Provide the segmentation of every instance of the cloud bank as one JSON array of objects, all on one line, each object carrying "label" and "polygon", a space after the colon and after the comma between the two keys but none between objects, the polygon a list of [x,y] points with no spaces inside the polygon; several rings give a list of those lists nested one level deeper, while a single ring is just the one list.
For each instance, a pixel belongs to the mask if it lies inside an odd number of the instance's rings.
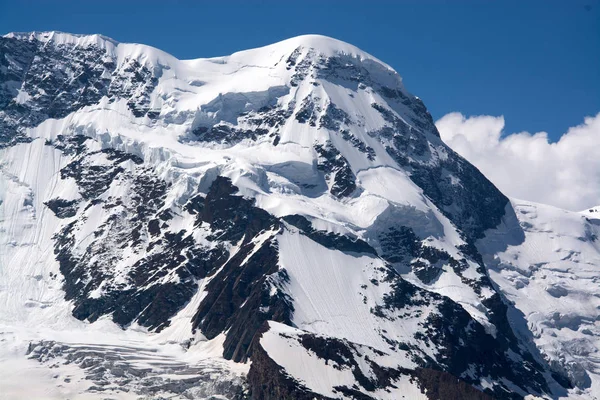
[{"label": "cloud bank", "polygon": [[450,113],[435,122],[443,140],[457,152],[472,163],[502,191],[509,197],[549,204],[569,210],[580,211],[600,204],[600,113],[593,117],[586,117],[583,124],[568,129],[558,142],[550,143],[546,131],[533,134],[526,132],[506,134],[503,131],[505,125],[503,117],[485,116],[466,117],[460,113]]}]

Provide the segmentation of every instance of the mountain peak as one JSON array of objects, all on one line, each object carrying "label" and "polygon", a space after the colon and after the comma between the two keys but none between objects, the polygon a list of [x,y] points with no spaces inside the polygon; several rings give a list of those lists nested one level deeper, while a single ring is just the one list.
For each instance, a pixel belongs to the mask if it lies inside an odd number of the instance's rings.
[{"label": "mountain peak", "polygon": [[393,72],[393,68],[383,62],[370,54],[351,44],[334,38],[318,34],[307,34],[294,37],[261,47],[242,51],[231,54],[233,58],[253,53],[259,55],[263,60],[272,57],[281,56],[288,56],[299,49],[311,50],[316,54],[326,57],[330,57],[344,55],[363,61],[369,60],[382,65],[387,69]]},{"label": "mountain peak", "polygon": [[[0,370],[13,368],[12,357],[27,357],[53,369],[57,382],[74,394],[71,378],[77,369],[98,388],[148,395],[165,392],[184,397],[212,396],[237,400],[243,391],[253,399],[308,398],[414,399],[453,393],[462,398],[513,400],[529,394],[555,398],[572,386],[587,391],[597,367],[593,354],[600,345],[600,292],[589,281],[589,265],[578,261],[599,259],[596,244],[600,229],[594,220],[531,204],[512,204],[474,167],[444,144],[423,102],[406,91],[398,74],[378,59],[347,43],[322,35],[305,35],[223,57],[182,61],[150,46],[117,42],[100,35],[76,35],[58,32],[11,33],[0,39],[0,97],[0,332],[24,332],[0,347]],[[588,307],[580,307],[583,293]]]},{"label": "mountain peak", "polygon": [[355,46],[346,42],[327,36],[316,34],[307,34],[294,37],[275,43],[270,46],[287,47],[294,49],[298,47],[311,48],[326,56],[332,56],[342,54],[357,56],[362,59],[372,59],[378,62],[383,63],[374,57]]},{"label": "mountain peak", "polygon": [[[285,53],[290,53],[298,48],[313,49],[319,54],[326,56],[331,56],[343,54],[353,56],[362,60],[369,59],[385,65],[389,68],[392,69],[380,60],[355,46],[346,42],[328,36],[317,34],[305,34],[286,39],[281,41],[260,47],[239,51],[231,55],[241,54],[249,52],[256,52],[261,50],[272,51],[276,50]],[[5,38],[13,38],[21,40],[37,40],[44,43],[64,44],[85,47],[94,45],[101,48],[105,48],[107,43],[113,46],[117,46],[122,43],[107,36],[100,34],[80,34],[57,31],[32,31],[30,32],[10,32],[4,35]]]}]

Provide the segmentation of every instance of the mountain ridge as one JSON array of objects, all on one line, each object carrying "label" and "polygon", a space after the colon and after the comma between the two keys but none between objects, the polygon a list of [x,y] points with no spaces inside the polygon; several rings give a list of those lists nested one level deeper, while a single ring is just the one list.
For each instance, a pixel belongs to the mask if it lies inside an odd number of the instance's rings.
[{"label": "mountain ridge", "polygon": [[[263,46],[234,52],[232,55],[190,59],[180,61],[190,61],[214,59],[229,57],[242,53],[252,52],[262,49],[278,49],[287,45],[291,46],[290,53],[299,46],[317,48],[322,52],[327,55],[337,52],[348,54],[356,54],[366,58],[371,59],[392,69],[392,68],[373,56],[350,44],[326,35],[314,34],[303,34]],[[98,46],[98,38],[115,46],[120,44],[127,45],[138,45],[153,49],[169,55],[172,59],[176,57],[155,47],[131,42],[121,42],[107,36],[100,34],[76,34],[58,31],[35,31],[31,32],[10,32],[2,36],[5,38],[13,38],[21,40],[38,40],[44,42],[52,42],[55,44],[72,44],[90,46]]]}]

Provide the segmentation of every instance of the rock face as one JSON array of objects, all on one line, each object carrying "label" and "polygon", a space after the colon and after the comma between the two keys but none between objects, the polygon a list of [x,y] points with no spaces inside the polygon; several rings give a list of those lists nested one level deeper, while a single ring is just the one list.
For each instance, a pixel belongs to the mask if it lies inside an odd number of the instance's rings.
[{"label": "rock face", "polygon": [[[493,256],[525,241],[526,235],[517,223],[503,242],[488,239],[516,216],[510,202],[480,172],[443,143],[423,102],[406,91],[398,74],[382,62],[348,44],[320,36],[306,36],[220,58],[182,61],[148,46],[118,43],[105,37],[50,33],[10,34],[0,39],[0,189],[0,244],[6,246],[0,264],[6,286],[0,293],[8,311],[0,312],[0,326],[34,332],[41,324],[45,333],[32,335],[29,357],[65,371],[75,364],[94,385],[86,391],[102,396],[127,391],[149,396],[219,396],[232,399],[392,399],[403,398],[454,399],[501,399],[593,393],[595,382],[588,369],[562,363],[535,340],[514,297],[490,277],[490,267],[501,268]],[[150,346],[158,354],[146,371],[129,359]],[[557,283],[546,290],[554,299],[569,296],[569,290]],[[589,223],[587,240],[596,243],[598,224]],[[104,355],[108,357],[99,370],[89,367]],[[211,364],[221,377],[211,381]],[[147,381],[139,378],[141,371],[152,372]],[[136,344],[112,346],[110,340]],[[178,351],[162,355],[174,345]]]},{"label": "rock face", "polygon": [[[158,80],[160,70],[150,71],[147,66],[141,66],[137,60],[129,58],[118,65],[112,57],[107,56],[106,50],[117,45],[113,40],[97,35],[84,38],[85,45],[61,42],[56,33],[45,33],[37,36],[32,35],[31,40],[23,40],[26,36],[2,38],[0,50],[4,56],[0,62],[0,79],[2,83],[1,103],[2,117],[0,124],[0,143],[4,144],[26,139],[24,128],[34,126],[48,118],[62,118],[86,106],[97,104],[103,96],[113,101],[117,99],[126,99],[128,108],[137,116],[146,115],[150,111],[148,93],[152,91]],[[50,41],[52,45],[45,45]]]}]

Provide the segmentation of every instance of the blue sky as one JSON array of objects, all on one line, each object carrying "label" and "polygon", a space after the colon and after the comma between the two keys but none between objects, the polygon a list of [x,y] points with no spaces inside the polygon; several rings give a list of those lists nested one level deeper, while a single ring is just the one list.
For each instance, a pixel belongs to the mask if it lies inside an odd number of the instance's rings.
[{"label": "blue sky", "polygon": [[119,41],[144,43],[160,48],[180,58],[193,58],[225,55],[238,50],[264,45],[300,34],[319,33],[352,43],[391,65],[401,74],[408,89],[423,99],[436,120],[452,110],[468,115],[505,115],[505,132],[530,131],[547,131],[554,141],[570,127],[582,123],[585,115],[594,115],[600,111],[600,0],[530,1],[361,1],[233,1],[229,2],[125,1],[0,1],[0,31],[60,30],[77,33],[102,33]]}]

